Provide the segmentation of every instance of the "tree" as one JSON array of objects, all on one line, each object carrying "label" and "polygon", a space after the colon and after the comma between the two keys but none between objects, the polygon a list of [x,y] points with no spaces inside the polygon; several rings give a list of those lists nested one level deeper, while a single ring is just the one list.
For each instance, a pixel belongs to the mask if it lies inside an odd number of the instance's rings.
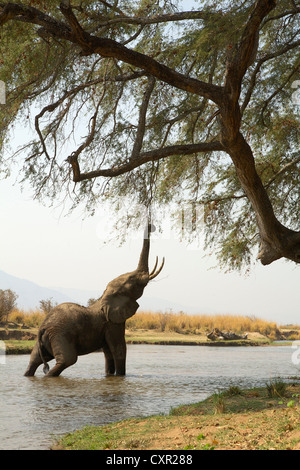
[{"label": "tree", "polygon": [[58,302],[53,301],[53,300],[52,296],[51,298],[44,300],[42,300],[39,302],[40,308],[45,314],[49,314],[52,309],[59,304],[56,303]]},{"label": "tree", "polygon": [[8,316],[16,306],[16,301],[18,297],[18,296],[15,292],[9,289],[5,289],[7,290],[0,290],[0,320],[7,321]]},{"label": "tree", "polygon": [[[299,7],[294,0],[248,0],[232,2],[195,1],[194,9],[184,11],[185,2],[168,0],[108,1],[83,0],[79,2],[28,0],[19,3],[0,2],[1,49],[2,65],[1,77],[8,89],[6,105],[0,107],[2,120],[0,140],[3,150],[10,135],[9,131],[16,122],[30,120],[33,110],[39,109],[33,120],[37,138],[21,150],[25,153],[23,179],[31,182],[38,197],[54,197],[73,180],[76,188],[71,192],[75,204],[84,199],[88,208],[107,198],[117,202],[125,194],[146,205],[182,200],[203,204],[207,246],[215,245],[221,262],[237,268],[249,260],[254,247],[260,244],[259,258],[265,266],[282,257],[300,263],[299,203],[299,130],[298,109],[292,98],[299,71]],[[75,146],[70,151],[71,135]]]},{"label": "tree", "polygon": [[89,300],[88,298],[87,305],[89,307],[95,303],[98,299],[94,298],[90,298]]}]

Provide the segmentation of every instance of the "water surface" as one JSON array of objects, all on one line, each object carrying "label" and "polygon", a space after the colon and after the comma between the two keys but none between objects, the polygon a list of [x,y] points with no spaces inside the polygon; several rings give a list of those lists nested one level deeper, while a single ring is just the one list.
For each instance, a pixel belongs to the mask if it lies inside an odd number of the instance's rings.
[{"label": "water surface", "polygon": [[60,377],[45,379],[41,367],[34,378],[23,377],[29,359],[29,355],[7,356],[5,364],[0,364],[0,449],[47,449],[52,443],[55,436],[80,428],[88,424],[99,425],[131,417],[145,416],[169,412],[171,408],[182,404],[200,401],[212,393],[225,389],[232,385],[240,386],[241,388],[264,385],[269,381],[278,377],[288,380],[292,376],[300,376],[299,367],[293,364],[292,357],[294,351],[290,346],[262,347],[218,347],[139,345],[128,345],[127,364],[127,375],[123,377],[104,377],[104,357],[102,353],[95,353],[80,357],[75,365],[65,370]]}]

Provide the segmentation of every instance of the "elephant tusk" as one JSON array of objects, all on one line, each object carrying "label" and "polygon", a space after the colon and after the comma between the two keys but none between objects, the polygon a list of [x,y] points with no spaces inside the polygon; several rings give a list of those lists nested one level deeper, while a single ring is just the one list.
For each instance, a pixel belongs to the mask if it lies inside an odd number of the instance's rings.
[{"label": "elephant tusk", "polygon": [[153,270],[152,272],[149,276],[149,280],[151,280],[158,276],[158,275],[161,271],[163,268],[165,260],[164,256],[162,262],[162,263],[160,267],[157,271],[153,273]]},{"label": "elephant tusk", "polygon": [[156,261],[153,269],[152,270],[149,274],[149,276],[153,275],[156,269],[158,262],[158,258],[156,255]]}]

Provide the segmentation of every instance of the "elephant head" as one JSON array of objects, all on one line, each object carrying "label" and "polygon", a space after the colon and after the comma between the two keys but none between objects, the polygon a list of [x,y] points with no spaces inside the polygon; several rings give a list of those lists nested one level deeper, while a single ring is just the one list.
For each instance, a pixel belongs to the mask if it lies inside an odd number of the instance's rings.
[{"label": "elephant head", "polygon": [[102,310],[105,313],[107,320],[117,323],[123,323],[129,318],[134,315],[139,305],[136,300],[142,296],[144,289],[150,280],[154,279],[162,270],[164,263],[164,257],[158,270],[157,268],[158,260],[157,256],[154,268],[149,272],[148,262],[150,246],[150,232],[154,232],[155,228],[152,224],[147,224],[144,235],[143,245],[138,264],[137,269],[131,272],[120,275],[108,284],[102,296],[97,303],[100,302]]}]

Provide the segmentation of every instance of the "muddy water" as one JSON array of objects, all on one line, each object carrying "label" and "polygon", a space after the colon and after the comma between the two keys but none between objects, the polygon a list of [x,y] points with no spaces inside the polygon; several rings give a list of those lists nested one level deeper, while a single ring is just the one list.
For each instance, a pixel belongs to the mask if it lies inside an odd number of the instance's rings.
[{"label": "muddy water", "polygon": [[145,416],[153,414],[168,413],[170,408],[180,404],[200,401],[210,394],[233,385],[244,387],[263,385],[277,377],[287,379],[292,376],[300,375],[300,366],[293,364],[292,355],[295,351],[290,346],[263,347],[218,347],[132,345],[128,345],[127,377],[112,377],[108,378],[104,376],[104,358],[102,352],[80,357],[76,364],[63,372],[60,377],[44,379],[42,370],[38,370],[34,378],[23,377],[29,359],[28,355],[16,356],[6,356],[5,363],[0,365],[0,449],[48,449],[56,436],[82,427],[88,424],[99,425],[129,417]]}]

